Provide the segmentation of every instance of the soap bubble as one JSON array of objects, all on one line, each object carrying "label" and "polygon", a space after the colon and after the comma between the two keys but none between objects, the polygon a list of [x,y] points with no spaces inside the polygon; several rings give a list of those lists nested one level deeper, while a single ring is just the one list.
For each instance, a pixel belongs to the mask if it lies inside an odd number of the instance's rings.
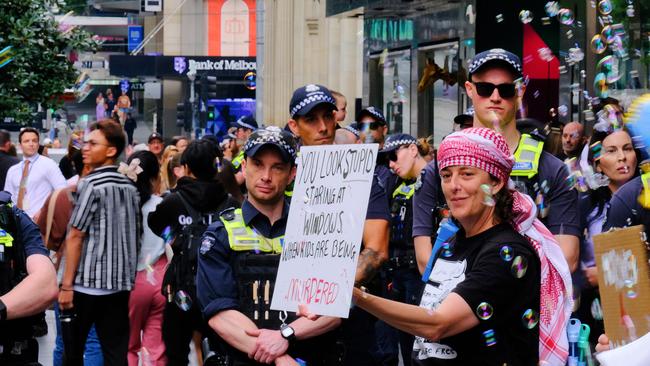
[{"label": "soap bubble", "polygon": [[591,40],[591,47],[595,54],[602,54],[606,49],[606,41],[604,37],[600,34],[596,34],[598,35],[593,36]]},{"label": "soap bubble", "polygon": [[485,338],[486,346],[489,347],[496,345],[497,342],[495,338],[495,333],[493,329],[490,329],[483,332],[484,338]]},{"label": "soap bubble", "polygon": [[529,10],[521,10],[519,14],[519,18],[521,22],[521,23],[526,24],[530,23],[533,19],[533,13]]},{"label": "soap bubble", "polygon": [[549,47],[546,47],[538,49],[538,55],[543,61],[550,62],[554,57],[553,53],[552,52]]},{"label": "soap bubble", "polygon": [[591,305],[591,313],[592,317],[596,320],[602,320],[603,318],[603,314],[602,307],[598,298],[595,298]]},{"label": "soap bubble", "polygon": [[574,16],[573,12],[569,9],[565,8],[563,8],[559,10],[558,15],[558,20],[559,20],[561,24],[568,25],[572,25],[574,21]]},{"label": "soap bubble", "polygon": [[546,12],[549,17],[553,17],[557,15],[560,9],[557,1],[548,1],[545,6],[545,10]]},{"label": "soap bubble", "polygon": [[522,317],[522,321],[524,326],[528,329],[532,329],[536,326],[537,326],[539,319],[538,315],[536,311],[532,309],[528,309],[523,313]]},{"label": "soap bubble", "polygon": [[567,116],[568,112],[568,107],[565,105],[560,105],[558,108],[558,112],[560,116],[564,117]]},{"label": "soap bubble", "polygon": [[504,261],[509,262],[513,259],[513,255],[514,251],[513,250],[510,246],[505,245],[501,247],[500,252],[500,256]]},{"label": "soap bubble", "polygon": [[493,314],[493,308],[490,304],[486,302],[482,302],[477,306],[476,313],[479,319],[483,320],[487,320],[491,318]]},{"label": "soap bubble", "polygon": [[594,91],[597,96],[601,98],[606,98],[608,95],[608,91],[607,78],[605,74],[601,72],[596,75],[594,79]]},{"label": "soap bubble", "polygon": [[577,63],[583,60],[584,58],[584,53],[579,47],[569,48],[569,58],[572,62]]},{"label": "soap bubble", "polygon": [[501,14],[497,14],[495,18],[496,18],[497,23],[499,23],[503,22],[503,15]]},{"label": "soap bubble", "polygon": [[598,10],[600,14],[605,15],[609,15],[612,11],[613,8],[610,0],[601,0],[598,4]]},{"label": "soap bubble", "polygon": [[513,261],[511,267],[511,271],[513,275],[517,278],[520,278],[524,277],[527,271],[527,259],[524,257],[520,256],[516,256]]},{"label": "soap bubble", "polygon": [[627,9],[626,10],[626,15],[631,18],[635,16],[635,10],[633,5],[628,5]]}]

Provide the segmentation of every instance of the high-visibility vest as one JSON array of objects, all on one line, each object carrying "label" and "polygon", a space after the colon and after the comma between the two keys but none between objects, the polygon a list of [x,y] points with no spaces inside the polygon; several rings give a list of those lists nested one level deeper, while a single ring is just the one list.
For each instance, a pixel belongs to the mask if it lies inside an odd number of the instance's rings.
[{"label": "high-visibility vest", "polygon": [[257,251],[265,253],[281,253],[284,240],[284,235],[272,239],[264,237],[253,229],[247,226],[244,221],[241,209],[235,209],[234,211],[226,213],[220,217],[228,236],[230,248],[234,251]]},{"label": "high-visibility vest", "polygon": [[537,175],[539,166],[539,161],[543,151],[544,142],[538,140],[527,134],[522,134],[519,143],[518,147],[514,155],[515,161],[511,174],[513,176],[525,177],[529,179]]}]

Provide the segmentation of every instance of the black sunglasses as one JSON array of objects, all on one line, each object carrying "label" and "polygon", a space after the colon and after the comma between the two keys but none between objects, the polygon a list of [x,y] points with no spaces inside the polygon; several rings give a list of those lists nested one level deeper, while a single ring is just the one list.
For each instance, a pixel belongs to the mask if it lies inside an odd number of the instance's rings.
[{"label": "black sunglasses", "polygon": [[371,123],[365,122],[362,124],[365,126],[369,126],[367,127],[371,130],[376,130],[385,125],[381,122],[377,121],[374,122],[369,122]]},{"label": "black sunglasses", "polygon": [[499,95],[503,98],[511,98],[515,96],[516,92],[516,87],[514,83],[505,83],[497,85],[492,83],[484,82],[473,82],[476,88],[477,94],[482,97],[490,97],[495,89],[498,89]]},{"label": "black sunglasses", "polygon": [[403,145],[387,153],[387,157],[389,161],[396,162],[398,158],[397,157],[397,152],[403,148],[406,147],[410,146],[408,145]]}]

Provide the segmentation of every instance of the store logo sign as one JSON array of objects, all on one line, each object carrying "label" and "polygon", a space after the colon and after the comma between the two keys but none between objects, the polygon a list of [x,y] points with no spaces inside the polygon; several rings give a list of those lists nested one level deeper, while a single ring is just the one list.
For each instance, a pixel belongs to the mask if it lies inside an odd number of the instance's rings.
[{"label": "store logo sign", "polygon": [[174,70],[180,74],[183,74],[187,67],[185,57],[174,57]]}]

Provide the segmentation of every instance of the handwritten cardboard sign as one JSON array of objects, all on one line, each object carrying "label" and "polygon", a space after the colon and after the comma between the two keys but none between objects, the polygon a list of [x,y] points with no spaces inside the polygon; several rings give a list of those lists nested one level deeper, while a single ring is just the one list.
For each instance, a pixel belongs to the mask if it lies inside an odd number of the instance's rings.
[{"label": "handwritten cardboard sign", "polygon": [[647,248],[642,236],[644,231],[642,224],[601,234],[594,236],[594,249],[597,262],[599,287],[605,327],[605,331],[614,347],[625,345],[649,332],[650,328],[650,283]]},{"label": "handwritten cardboard sign", "polygon": [[273,310],[297,311],[298,304],[306,304],[312,313],[348,318],[357,263],[378,149],[378,144],[360,144],[356,145],[335,145],[302,147],[298,159],[298,166],[281,259],[271,304]]}]

